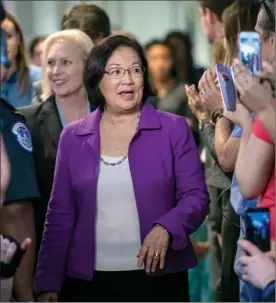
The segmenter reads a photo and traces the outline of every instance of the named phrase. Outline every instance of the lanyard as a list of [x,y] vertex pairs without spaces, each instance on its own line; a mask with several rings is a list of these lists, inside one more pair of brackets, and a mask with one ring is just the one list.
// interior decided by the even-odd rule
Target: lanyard
[[[61,110],[57,104],[57,108],[60,121],[62,125],[62,127],[63,129],[66,125],[67,124],[61,111]],[[87,114],[88,116],[91,112],[91,108],[89,102],[87,105]]]

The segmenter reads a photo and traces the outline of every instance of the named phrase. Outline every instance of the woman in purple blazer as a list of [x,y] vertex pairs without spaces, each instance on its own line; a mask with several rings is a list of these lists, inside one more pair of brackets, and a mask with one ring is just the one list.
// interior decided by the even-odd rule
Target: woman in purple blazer
[[58,150],[53,187],[48,209],[35,280],[35,288],[39,301],[133,301],[176,301],[189,301],[187,270],[197,265],[196,257],[189,237],[203,222],[208,212],[208,197],[201,162],[189,127],[183,118],[172,114],[157,111],[150,105],[144,103],[150,94],[150,86],[148,82],[147,63],[140,45],[135,41],[124,36],[110,36],[94,47],[89,55],[84,77],[87,90],[91,99],[97,103],[98,109],[83,120],[67,125],[62,132]]

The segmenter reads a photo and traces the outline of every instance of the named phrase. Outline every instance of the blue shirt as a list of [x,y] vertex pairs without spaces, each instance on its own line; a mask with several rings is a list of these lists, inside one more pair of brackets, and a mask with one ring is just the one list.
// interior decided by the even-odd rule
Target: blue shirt
[[273,282],[269,283],[267,287],[265,288],[263,293],[264,297],[264,302],[275,302],[275,281],[271,281]]
[[[234,173],[232,181],[231,196],[230,198],[231,204],[238,215],[243,216],[245,212],[246,208],[252,208],[256,207],[257,203],[257,199],[250,200],[243,198],[243,197],[239,191],[237,183],[235,174]],[[242,135],[242,129],[239,125],[235,125],[232,131],[231,136],[233,137],[240,138]]]
[[34,92],[33,87],[33,83],[42,79],[42,72],[40,67],[34,66],[30,66],[29,69],[29,79],[27,91],[24,93],[22,93],[22,89],[18,78],[18,71],[11,75],[11,76],[6,82],[2,83],[1,84],[1,90],[0,90],[2,98],[11,105],[16,108],[29,105],[32,101],[33,96]]
[[[236,178],[235,174],[233,175],[230,201],[232,206],[237,214],[241,216],[240,221],[241,230],[240,231],[240,238],[243,238],[245,235],[245,225],[243,217],[247,208],[255,208],[257,204],[257,199],[252,200],[248,200],[243,197],[239,191],[237,181],[236,183]],[[262,292],[249,283],[244,281],[240,279],[240,302],[261,302]],[[238,261],[243,252],[242,250],[238,245],[234,266],[235,271],[240,278],[243,272],[243,268]],[[239,138],[242,136],[242,129],[239,125],[235,125],[230,136],[234,137]]]

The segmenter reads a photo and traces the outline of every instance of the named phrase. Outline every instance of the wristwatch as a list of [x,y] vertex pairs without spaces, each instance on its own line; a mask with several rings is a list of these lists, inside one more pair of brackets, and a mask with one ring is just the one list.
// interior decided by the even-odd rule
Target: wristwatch
[[202,131],[206,125],[210,125],[210,120],[208,119],[201,119],[203,120],[199,120],[199,124],[198,124],[200,132],[201,131]]
[[217,109],[212,113],[211,118],[212,121],[215,125],[218,120],[219,119],[222,117],[223,117],[224,110],[220,108],[218,109]]

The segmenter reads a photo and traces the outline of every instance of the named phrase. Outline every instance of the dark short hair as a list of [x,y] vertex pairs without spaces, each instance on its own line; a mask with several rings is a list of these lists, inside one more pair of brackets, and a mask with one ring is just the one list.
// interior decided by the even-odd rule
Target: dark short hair
[[33,57],[34,55],[35,48],[39,42],[40,43],[42,40],[43,42],[46,38],[46,36],[38,36],[34,38],[33,38],[30,43],[29,50],[30,56]]
[[185,32],[177,31],[173,31],[168,33],[165,40],[167,43],[171,44],[171,39],[177,39],[182,42],[185,48],[186,54],[186,67],[182,68],[186,68],[187,74],[187,78],[192,83],[196,83],[199,81],[197,73],[195,69],[193,57],[193,42],[191,37],[189,33]]
[[173,56],[173,49],[170,44],[166,41],[162,39],[155,38],[151,40],[144,46],[144,50],[146,51],[148,50],[153,46],[158,45],[162,45],[166,46],[171,52]]
[[222,19],[222,15],[225,9],[232,4],[236,0],[198,0],[200,3],[203,9],[208,9],[214,13],[215,13],[219,20],[221,21]]
[[168,42],[168,41],[163,40],[159,39],[154,39],[152,40],[151,40],[145,45],[144,50],[147,51],[152,47],[157,45],[161,45],[166,47],[169,51],[172,59],[173,65],[172,64],[171,76],[175,78],[177,77],[176,62],[175,50],[174,49]]
[[150,84],[148,79],[147,62],[142,48],[140,44],[135,40],[125,36],[121,35],[113,35],[109,37],[104,39],[100,43],[93,47],[88,57],[86,66],[84,72],[84,84],[88,93],[88,97],[95,106],[100,107],[101,110],[104,110],[105,99],[100,90],[99,85],[105,73],[106,65],[108,61],[115,51],[122,47],[128,47],[134,50],[137,54],[141,61],[141,65],[144,67],[145,71],[143,78],[144,78],[144,85],[142,100],[144,104],[147,98],[153,95]]
[[[269,38],[271,33],[275,33],[275,4],[275,0],[264,0],[265,4],[266,2],[266,8],[261,2],[263,13],[263,18],[260,23],[259,21],[259,26],[262,28],[263,32],[264,39],[265,39]],[[274,20],[272,20],[272,16],[273,18]],[[268,9],[269,11],[269,12],[267,11]]]
[[111,33],[111,27],[109,18],[105,11],[99,7],[93,4],[85,3],[81,3],[76,5],[66,12],[63,16],[61,24],[61,30],[68,29],[78,29],[86,33],[91,39],[94,43],[97,39],[108,37]]

